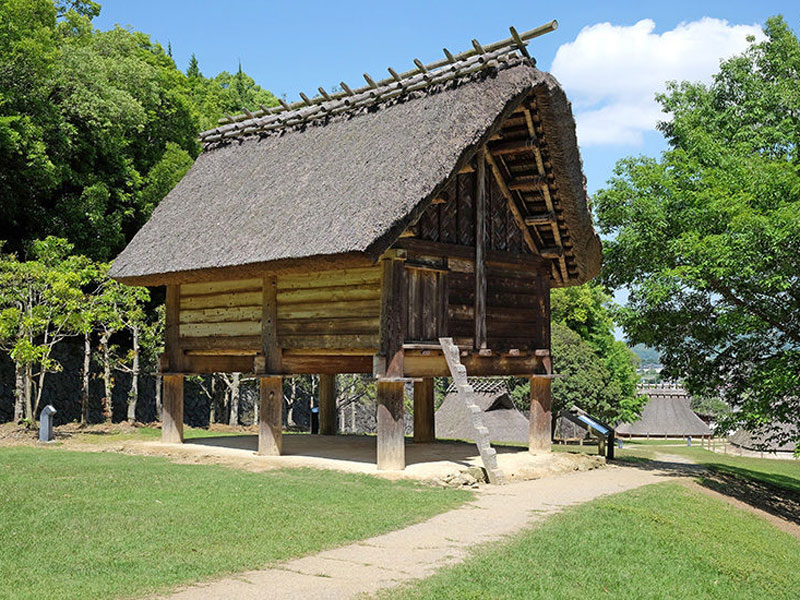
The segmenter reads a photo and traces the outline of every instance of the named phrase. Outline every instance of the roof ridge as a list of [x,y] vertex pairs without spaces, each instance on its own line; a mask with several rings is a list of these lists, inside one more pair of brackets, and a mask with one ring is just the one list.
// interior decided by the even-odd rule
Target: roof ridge
[[301,92],[302,100],[291,104],[279,99],[281,106],[269,108],[262,105],[258,111],[253,112],[243,109],[244,114],[229,116],[220,120],[220,127],[200,133],[200,142],[208,144],[291,127],[331,116],[353,111],[387,101],[415,91],[426,89],[434,85],[465,77],[488,68],[512,66],[511,61],[516,58],[531,59],[526,47],[529,40],[555,30],[558,25],[556,20],[520,34],[510,26],[511,37],[485,46],[472,39],[473,48],[453,56],[447,49],[443,49],[446,58],[426,65],[414,58],[416,69],[398,75],[390,66],[391,77],[376,82],[365,72],[364,77],[368,85],[353,90],[341,81],[342,91],[330,95],[320,86],[320,95],[310,99]]

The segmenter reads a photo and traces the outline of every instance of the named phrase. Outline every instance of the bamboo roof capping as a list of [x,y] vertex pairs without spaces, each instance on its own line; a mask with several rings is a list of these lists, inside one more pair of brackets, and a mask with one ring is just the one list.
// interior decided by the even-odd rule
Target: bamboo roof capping
[[244,109],[242,114],[225,116],[218,127],[200,134],[200,143],[210,144],[295,126],[326,117],[388,101],[401,95],[466,76],[481,70],[496,67],[518,57],[531,58],[526,47],[530,40],[555,30],[558,26],[557,20],[553,20],[536,28],[520,33],[510,27],[511,37],[484,46],[472,39],[472,48],[454,55],[445,48],[445,58],[426,64],[414,58],[415,68],[399,74],[389,66],[390,77],[376,81],[365,72],[364,78],[368,85],[352,89],[343,81],[340,85],[342,91],[329,93],[319,86],[320,95],[311,98],[301,93],[301,100],[290,104],[282,99],[277,100],[281,106],[273,107],[260,106],[257,110],[251,112]]

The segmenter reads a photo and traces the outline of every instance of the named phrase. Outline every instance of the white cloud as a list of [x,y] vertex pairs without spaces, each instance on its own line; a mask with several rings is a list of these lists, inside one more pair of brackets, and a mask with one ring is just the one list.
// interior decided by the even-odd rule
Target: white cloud
[[565,88],[576,113],[579,140],[582,146],[616,144],[642,144],[642,134],[655,128],[656,122],[665,116],[653,98],[656,93],[663,90],[667,80],[710,81],[713,74],[718,71],[720,61],[742,52],[748,46],[747,35],[754,35],[759,39],[764,37],[758,25],[731,25],[726,21],[707,17],[697,21],[679,24],[675,29],[660,34],[654,33],[655,22],[648,18],[630,26],[614,26],[607,22],[585,27],[572,42],[563,45],[558,49],[551,70]]

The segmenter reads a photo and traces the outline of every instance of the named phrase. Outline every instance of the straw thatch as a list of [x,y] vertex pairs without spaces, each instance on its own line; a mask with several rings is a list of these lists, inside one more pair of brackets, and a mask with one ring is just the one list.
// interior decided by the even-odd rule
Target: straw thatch
[[[525,444],[529,443],[529,421],[514,405],[505,382],[501,380],[470,380],[469,381],[475,391],[473,400],[482,410],[481,418],[484,426],[488,429],[490,440],[494,442],[508,442]],[[472,440],[476,434],[463,399],[456,392],[455,387],[451,385],[442,404],[435,415],[436,438]]]
[[259,129],[258,119],[238,124],[235,138],[209,144],[185,177],[155,210],[151,218],[114,262],[110,276],[129,283],[157,285],[183,277],[185,281],[206,270],[236,267],[275,269],[297,260],[335,262],[344,257],[376,260],[430,204],[440,188],[485,144],[507,116],[524,100],[535,99],[549,157],[549,167],[558,189],[558,211],[572,243],[565,253],[572,270],[569,286],[587,281],[600,270],[600,241],[592,226],[570,104],[555,78],[536,69],[529,59],[518,58],[368,107],[356,109],[299,126]]
[[706,436],[711,435],[711,430],[690,408],[691,398],[684,389],[675,386],[663,387],[644,388],[639,391],[648,395],[649,399],[642,412],[640,419],[632,423],[623,423],[615,428],[617,434],[625,436],[681,437],[690,436]]
[[755,451],[774,452],[795,452],[800,434],[796,426],[784,423],[777,423],[753,432],[742,429],[737,431],[729,437],[730,443],[736,446]]

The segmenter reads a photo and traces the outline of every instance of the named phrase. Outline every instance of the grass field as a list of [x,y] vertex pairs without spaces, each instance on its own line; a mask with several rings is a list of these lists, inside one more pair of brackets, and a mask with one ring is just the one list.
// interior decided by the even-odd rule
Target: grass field
[[625,446],[621,451],[617,450],[617,457],[623,459],[628,458],[653,460],[659,454],[668,454],[686,458],[711,470],[756,480],[796,492],[800,494],[800,461],[738,456],[730,454],[715,453],[698,446],[688,447],[684,445],[666,448],[656,448],[645,446]]
[[774,600],[796,600],[800,586],[800,541],[776,528],[759,517],[677,484],[663,483],[601,499],[565,511],[506,543],[487,545],[466,562],[443,571],[400,592],[386,593],[385,597],[410,599],[544,599],[551,600],[597,598],[677,599],[698,598],[728,600],[763,598]]
[[391,482],[373,477],[314,470],[287,470],[251,473],[224,467],[174,464],[160,458],[20,447],[0,449],[0,598],[107,598],[140,596],[181,583],[263,566],[270,562],[310,553],[402,527],[455,507],[472,496],[466,491],[426,487],[406,482]]

